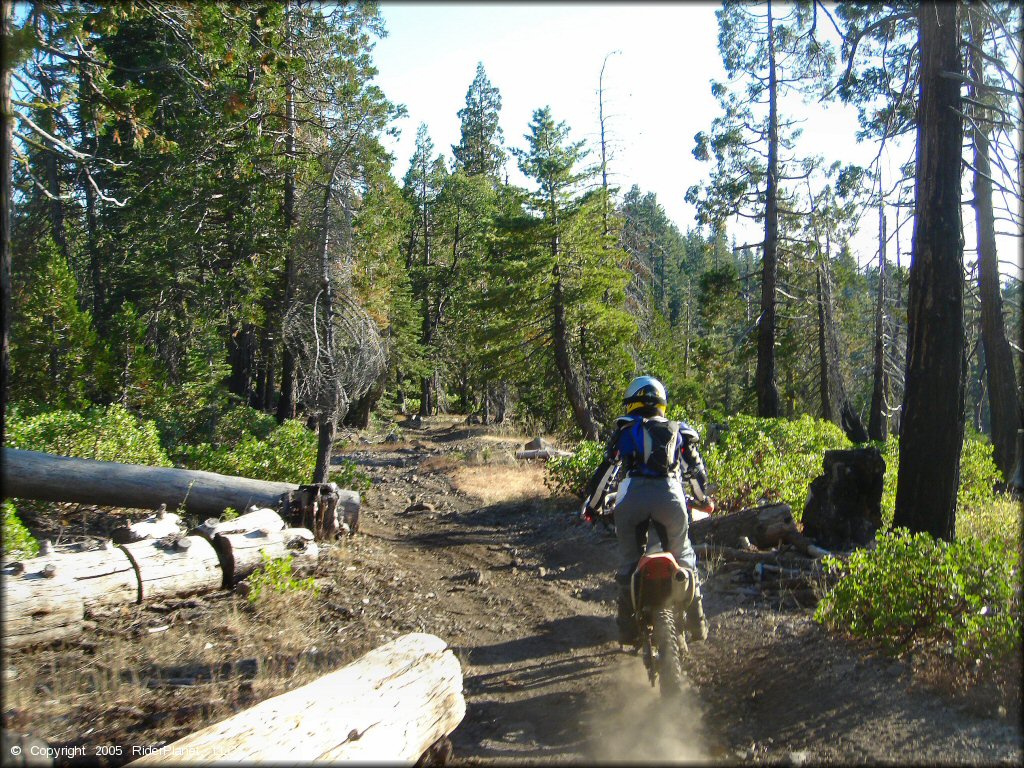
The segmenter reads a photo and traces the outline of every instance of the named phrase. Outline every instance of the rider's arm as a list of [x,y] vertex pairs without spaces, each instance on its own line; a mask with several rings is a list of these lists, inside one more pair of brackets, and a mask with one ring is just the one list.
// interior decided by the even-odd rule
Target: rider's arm
[[683,438],[680,449],[681,467],[683,474],[695,480],[703,494],[706,494],[708,479],[706,470],[702,459],[696,447],[699,440],[697,432],[684,423],[681,427],[680,432]]
[[607,444],[604,459],[595,471],[586,487],[584,495],[584,511],[596,511],[600,506],[603,495],[609,481],[614,474],[615,466],[618,461],[618,453],[614,434]]

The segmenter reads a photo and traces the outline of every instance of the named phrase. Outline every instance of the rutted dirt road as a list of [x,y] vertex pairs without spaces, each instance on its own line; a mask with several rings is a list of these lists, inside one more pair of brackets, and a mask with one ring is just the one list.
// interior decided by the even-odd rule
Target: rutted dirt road
[[[4,679],[15,687],[5,696],[4,724],[59,745],[164,744],[269,695],[294,687],[406,631],[427,631],[448,640],[463,663],[468,715],[452,736],[456,761],[464,764],[542,762],[718,762],[979,764],[1022,762],[1022,739],[1016,695],[1002,697],[981,688],[971,696],[948,695],[925,683],[910,662],[885,660],[827,635],[810,620],[810,609],[777,609],[733,569],[711,565],[705,576],[705,607],[712,627],[707,644],[692,645],[685,664],[693,687],[683,708],[666,710],[648,684],[639,658],[621,652],[614,639],[613,598],[614,541],[610,534],[575,520],[575,505],[540,497],[540,466],[518,464],[510,457],[522,438],[499,438],[482,428],[438,420],[425,430],[406,430],[403,443],[387,444],[356,437],[342,453],[371,475],[375,485],[365,493],[360,534],[326,549],[316,574],[321,591],[317,598],[291,593],[280,604],[254,608],[228,593],[129,609],[100,622],[86,644],[17,654],[5,660]],[[195,671],[216,662],[221,672],[205,683]]]

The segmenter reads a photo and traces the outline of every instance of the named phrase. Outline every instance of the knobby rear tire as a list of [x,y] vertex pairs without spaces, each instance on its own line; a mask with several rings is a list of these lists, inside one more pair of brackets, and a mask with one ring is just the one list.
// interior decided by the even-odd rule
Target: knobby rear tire
[[661,695],[668,698],[679,697],[683,691],[684,683],[681,658],[686,649],[685,640],[681,637],[677,627],[673,608],[665,608],[656,612],[653,618],[653,640],[658,653],[658,674]]

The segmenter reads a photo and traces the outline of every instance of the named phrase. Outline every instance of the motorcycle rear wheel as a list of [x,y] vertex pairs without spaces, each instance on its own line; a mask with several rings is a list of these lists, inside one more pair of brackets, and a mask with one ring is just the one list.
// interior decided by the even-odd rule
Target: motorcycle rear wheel
[[668,698],[679,697],[683,691],[684,683],[681,658],[686,649],[685,642],[678,631],[673,608],[662,608],[653,615],[653,639],[657,652],[658,677],[662,696]]

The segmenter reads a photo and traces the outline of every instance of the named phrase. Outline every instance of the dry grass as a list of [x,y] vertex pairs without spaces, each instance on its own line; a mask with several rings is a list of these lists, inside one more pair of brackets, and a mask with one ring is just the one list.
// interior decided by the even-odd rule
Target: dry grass
[[543,481],[544,477],[544,465],[534,464],[519,464],[512,466],[496,465],[458,466],[451,473],[452,483],[459,491],[477,498],[489,505],[499,503],[529,499],[540,499],[549,498],[550,494]]

